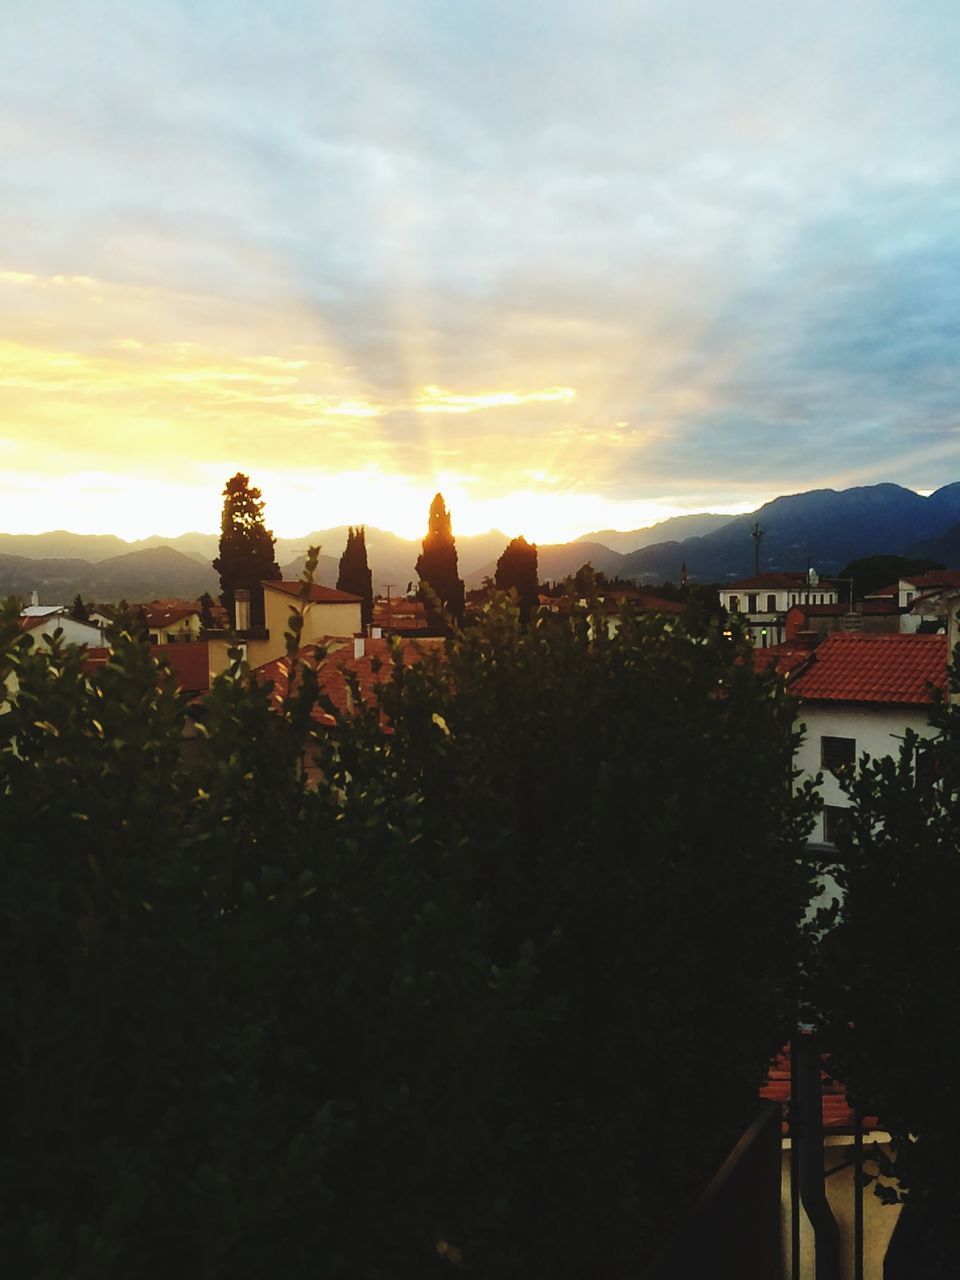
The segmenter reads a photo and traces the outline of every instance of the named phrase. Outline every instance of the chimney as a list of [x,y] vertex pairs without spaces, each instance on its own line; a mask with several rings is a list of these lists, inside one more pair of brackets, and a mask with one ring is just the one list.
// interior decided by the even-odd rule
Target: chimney
[[817,646],[821,638],[817,632],[810,630],[802,630],[795,633],[793,638],[793,642],[797,647],[813,651]]
[[33,590],[31,593],[30,604],[33,608],[39,606],[39,596],[37,590]]
[[250,630],[250,590],[241,588],[234,591],[235,629],[238,633]]
[[363,659],[365,652],[365,638],[361,635],[356,635],[354,638],[354,659]]

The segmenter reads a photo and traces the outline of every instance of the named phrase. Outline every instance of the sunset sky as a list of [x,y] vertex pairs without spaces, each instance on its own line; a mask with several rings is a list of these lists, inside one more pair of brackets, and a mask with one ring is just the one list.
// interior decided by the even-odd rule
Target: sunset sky
[[461,534],[495,528],[547,542],[606,527],[631,529],[681,511],[745,511],[782,492],[892,480],[924,491],[960,478],[960,7],[955,0],[807,0],[795,6],[752,0],[289,0],[3,0],[0,4],[0,531],[114,532],[128,538],[217,528],[224,479],[243,469],[264,492],[271,526],[282,536],[359,520],[410,536],[423,533],[430,496],[441,487]]

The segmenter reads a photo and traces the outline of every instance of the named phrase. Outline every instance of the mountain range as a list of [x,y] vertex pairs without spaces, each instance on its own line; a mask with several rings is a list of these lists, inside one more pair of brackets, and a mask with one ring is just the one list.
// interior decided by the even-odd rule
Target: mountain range
[[[928,556],[960,568],[960,483],[950,483],[926,497],[892,483],[839,490],[823,489],[781,496],[746,515],[732,517],[709,513],[677,517],[635,531],[598,531],[571,542],[539,546],[539,571],[542,582],[564,578],[588,560],[595,569],[641,582],[677,580],[684,563],[691,581],[726,582],[754,572],[755,544],[751,533],[758,523],[762,531],[759,560],[761,569],[799,570],[811,564],[825,575],[837,572],[852,559],[884,553]],[[85,599],[103,602],[177,597],[195,598],[205,590],[216,596],[220,584],[210,564],[218,550],[218,535],[191,532],[167,540],[158,535],[130,543],[112,535],[82,535],[58,531],[34,535],[0,534],[0,598],[13,593],[26,598],[36,589],[43,603],[68,603],[79,591]],[[402,594],[413,580],[420,543],[368,525],[366,539],[376,592]],[[324,585],[334,585],[347,530],[343,526],[276,540],[277,559],[285,578],[298,577],[309,545],[323,547],[317,577]],[[469,588],[494,574],[497,559],[509,540],[505,534],[495,530],[477,537],[457,537],[460,571]]]

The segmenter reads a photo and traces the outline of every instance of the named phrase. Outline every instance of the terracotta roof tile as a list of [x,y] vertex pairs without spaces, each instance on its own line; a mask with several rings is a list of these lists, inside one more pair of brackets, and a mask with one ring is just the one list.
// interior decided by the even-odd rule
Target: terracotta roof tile
[[168,606],[154,603],[141,606],[148,628],[161,628],[170,626],[187,618],[194,615],[199,616],[200,610],[199,606]]
[[826,637],[815,651],[811,663],[791,683],[792,692],[804,700],[904,705],[925,705],[932,701],[930,686],[945,691],[947,671],[947,638],[943,635],[921,634],[874,634],[838,633]]
[[810,645],[788,641],[779,645],[753,650],[753,664],[756,671],[774,670],[787,679],[794,677],[812,658],[812,650]]
[[[844,1084],[821,1071],[823,1125],[825,1129],[835,1131],[853,1130],[855,1117],[853,1109],[847,1099]],[[766,1082],[759,1092],[761,1097],[781,1104],[783,1108],[783,1133],[788,1134],[787,1111],[791,1093],[791,1046],[787,1044],[771,1065]],[[864,1129],[876,1129],[878,1125],[877,1117],[867,1116],[862,1121]]]
[[[306,599],[312,603],[360,603],[362,597],[317,584],[312,584],[309,589]],[[302,590],[302,583],[298,581],[263,581],[262,586],[267,589],[279,592],[292,597],[299,598]]]
[[[196,643],[173,645],[150,645],[151,654],[158,658],[170,668],[175,676],[179,687],[185,692],[192,694],[205,693],[209,688],[209,661],[207,644],[202,641]],[[84,669],[87,675],[92,675],[108,662],[112,651],[109,647],[93,647],[87,649],[84,658]]]
[[[349,714],[354,710],[352,693],[347,683],[348,673],[356,676],[363,701],[370,702],[376,685],[390,678],[393,664],[392,642],[384,639],[365,639],[363,657],[354,657],[353,641],[329,640],[320,645],[308,645],[298,652],[297,661],[314,670],[317,675],[319,686],[341,714]],[[272,682],[271,704],[278,709],[282,704],[291,670],[291,660],[285,656],[254,669],[253,674],[263,682]],[[438,639],[424,638],[399,640],[400,650],[404,665],[412,665],[443,652],[443,641]],[[319,723],[331,725],[335,722],[329,713],[316,707],[314,717]],[[326,648],[326,656],[318,656],[318,650],[322,653]],[[294,689],[298,682],[294,671]]]

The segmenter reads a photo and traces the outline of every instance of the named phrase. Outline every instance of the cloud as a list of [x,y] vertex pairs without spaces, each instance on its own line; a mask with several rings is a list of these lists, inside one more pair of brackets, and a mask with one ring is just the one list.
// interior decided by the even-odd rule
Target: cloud
[[0,244],[0,341],[7,343],[3,436],[31,447],[38,468],[90,459],[90,468],[126,468],[156,452],[203,462],[234,456],[248,466],[383,467],[418,483],[449,464],[485,491],[518,489],[530,471],[550,476],[558,504],[586,492],[611,503],[662,498],[716,506],[845,477],[876,475],[929,488],[958,457],[955,299],[960,282],[959,9],[857,0],[840,8],[820,0],[786,11],[755,0],[679,0],[668,7],[607,0],[598,5],[365,0],[244,7],[159,0],[152,5],[8,1],[0,12]]

